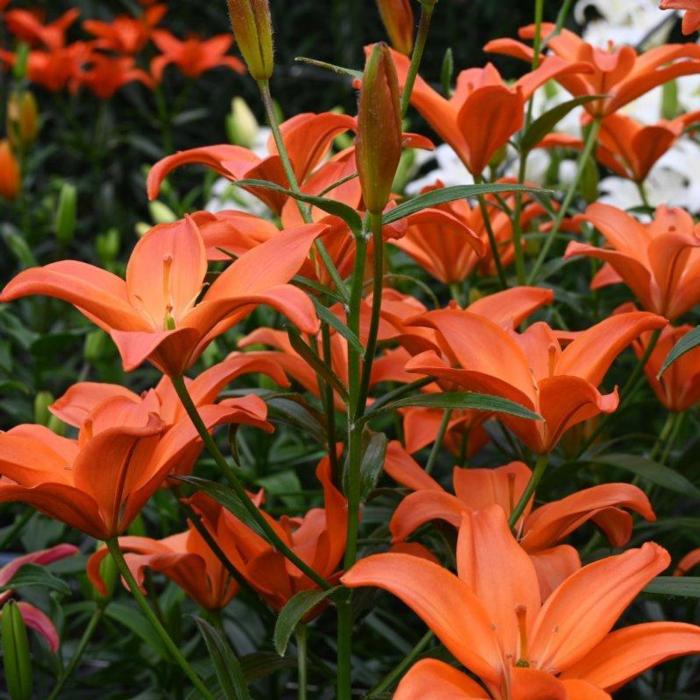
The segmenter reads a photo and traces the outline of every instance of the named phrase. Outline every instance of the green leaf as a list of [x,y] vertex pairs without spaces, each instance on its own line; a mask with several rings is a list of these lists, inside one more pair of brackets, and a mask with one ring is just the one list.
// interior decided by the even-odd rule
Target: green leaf
[[567,101],[556,106],[544,113],[529,126],[523,135],[520,141],[521,151],[526,152],[532,149],[549,133],[553,130],[557,123],[569,114],[574,109],[588,102],[601,99],[604,96],[598,95],[585,95]]
[[700,577],[666,576],[659,576],[652,580],[643,590],[644,593],[665,596],[687,598],[700,598]]
[[294,426],[302,429],[315,439],[319,444],[326,445],[326,433],[324,427],[313,413],[300,402],[291,398],[283,397],[273,397],[275,398],[265,399],[269,409],[279,415],[281,419]]
[[249,700],[250,696],[247,687],[246,681],[239,661],[231,649],[224,635],[203,619],[195,616],[194,619],[205,641],[210,656],[212,660],[218,681],[226,699],[231,700]]
[[288,337],[293,348],[309,366],[339,393],[343,400],[347,402],[348,396],[347,391],[339,379],[327,366],[321,359],[302,339],[299,333],[292,326],[288,330]]
[[247,682],[249,683],[281,670],[296,668],[296,663],[293,659],[281,658],[277,653],[261,651],[249,654],[240,658],[240,664]]
[[257,479],[255,483],[264,488],[266,493],[279,497],[284,504],[289,508],[299,510],[304,507],[304,499],[302,495],[303,487],[295,471],[290,469],[279,472]]
[[253,518],[235,491],[229,487],[225,485],[198,477],[190,476],[176,476],[175,478],[189,484],[199,491],[204,493],[219,503],[252,530],[267,540],[267,537],[258,524]]
[[306,614],[339,589],[337,587],[326,590],[307,590],[299,592],[291,598],[281,611],[277,619],[273,636],[274,647],[280,656],[284,656],[291,636],[299,623]]
[[20,568],[6,585],[2,587],[2,590],[18,589],[32,587],[37,587],[47,590],[55,591],[63,595],[70,595],[71,591],[69,586],[64,581],[48,571],[45,567],[35,564],[27,563]]
[[306,57],[295,57],[295,61],[328,70],[340,75],[344,75],[361,81],[363,75],[362,71],[357,70]]
[[626,454],[608,454],[594,457],[591,461],[617,467],[633,473],[657,485],[672,491],[700,499],[700,489],[681,474],[670,468],[641,456]]
[[405,407],[416,406],[445,409],[469,409],[507,414],[522,418],[533,420],[543,420],[538,414],[512,401],[495,396],[470,392],[441,392],[443,393],[418,394],[406,397],[387,404],[374,414],[368,414],[365,419],[372,418],[376,413],[396,410]]
[[542,194],[548,192],[548,190],[515,184],[482,184],[478,185],[462,185],[437,189],[417,196],[405,202],[383,215],[383,224],[392,223],[421,210],[453,201],[492,193],[513,192],[526,192]]
[[363,454],[360,468],[361,500],[364,501],[375,488],[382,471],[385,461],[387,446],[387,436],[383,433],[377,433],[366,429],[363,433],[363,441],[366,441],[366,446]]
[[258,188],[267,189],[282,193],[297,200],[313,205],[334,216],[341,218],[350,228],[356,236],[361,234],[363,226],[362,219],[355,209],[343,203],[332,199],[316,196],[296,193],[277,184],[264,180],[250,179],[234,180],[232,185],[248,188]]
[[672,363],[691,350],[700,345],[700,326],[685,334],[672,349],[666,358],[659,372],[658,377],[661,377]]
[[160,637],[154,630],[151,624],[143,615],[140,611],[126,604],[111,602],[105,610],[105,615],[116,622],[124,626],[130,630],[137,636],[149,647],[155,651],[163,658],[172,662],[170,655]]
[[331,326],[347,340],[349,344],[353,346],[358,352],[364,355],[365,349],[356,334],[347,326],[341,322],[339,318],[319,302],[316,298],[312,297],[313,302],[318,316],[322,320]]

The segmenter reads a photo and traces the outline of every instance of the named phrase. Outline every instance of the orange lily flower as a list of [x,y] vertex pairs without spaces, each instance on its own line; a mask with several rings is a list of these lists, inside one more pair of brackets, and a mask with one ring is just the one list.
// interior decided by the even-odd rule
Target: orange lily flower
[[[519,79],[512,87],[506,84],[495,67],[490,63],[484,68],[474,68],[462,71],[457,78],[457,86],[452,98],[446,99],[434,90],[421,77],[417,78],[411,97],[411,103],[445,142],[451,146],[472,174],[479,177],[498,150],[505,146],[511,137],[523,127],[525,105],[535,91],[549,80],[589,70],[586,64],[569,62],[556,57],[548,57],[542,61],[540,67]],[[410,62],[405,56],[393,50],[393,57],[401,87],[405,84]],[[488,129],[483,128],[483,124],[490,124]]]
[[[611,44],[607,49],[597,48],[586,42],[573,32],[565,29],[555,36],[549,36],[555,31],[555,24],[544,22],[541,26],[542,35],[548,38],[546,44],[556,57],[568,64],[578,66],[576,71],[562,72],[552,77],[575,97],[587,95],[606,95],[599,100],[590,101],[584,106],[592,116],[599,117],[607,116],[656,87],[682,76],[700,73],[700,47],[692,44],[669,44],[651,49],[640,55],[629,45],[617,47]],[[485,45],[485,51],[515,57],[531,64],[534,57],[533,49],[521,42],[508,38],[493,40]],[[519,36],[524,39],[533,39],[536,29],[531,25],[520,29]]]
[[[162,420],[148,410],[146,402],[137,404],[127,398],[117,397],[101,403],[82,427],[77,440],[60,437],[44,426],[22,425],[0,435],[0,502],[23,502],[98,539],[105,540],[122,533],[184,455],[201,439],[191,422],[182,420],[167,432]],[[226,422],[239,411],[223,406],[205,406],[200,414],[209,429]]]
[[19,163],[13,153],[10,144],[8,140],[2,139],[0,142],[0,197],[9,200],[13,200],[17,198],[21,188],[21,175]]
[[663,10],[685,10],[682,23],[682,30],[683,34],[688,35],[700,28],[700,0],[661,0],[659,7]]
[[93,53],[86,66],[82,66],[72,85],[74,91],[81,85],[87,88],[97,97],[102,100],[111,99],[118,90],[126,84],[133,82],[140,82],[151,89],[155,86],[150,76],[142,70],[136,67],[133,57],[127,56],[113,57],[98,53]]
[[[633,524],[632,516],[624,508],[632,510],[651,522],[657,518],[645,493],[636,486],[624,483],[614,483],[591,487],[531,510],[532,500],[516,526],[517,540],[530,556],[537,571],[542,599],[546,599],[565,577],[580,567],[580,560],[575,548],[560,544],[567,536],[587,522],[592,521],[604,532],[613,547],[622,547],[630,540]],[[394,543],[403,541],[420,527],[430,521],[439,519],[459,528],[464,510],[482,510],[496,503],[509,517],[523,494],[533,473],[522,461],[495,468],[453,468],[454,495],[446,491],[411,458],[396,441],[389,444],[384,468],[387,474],[400,484],[414,491],[403,499],[392,516],[390,527]]]
[[615,357],[642,332],[663,327],[668,322],[660,316],[643,312],[621,314],[605,320],[582,332],[563,350],[553,330],[544,322],[535,323],[521,334],[506,330],[488,318],[469,311],[450,308],[427,313],[417,324],[428,325],[435,329],[442,354],[430,349],[414,357],[406,366],[407,371],[434,376],[449,385],[500,396],[520,403],[543,417],[543,421],[531,421],[504,415],[501,420],[531,449],[538,454],[550,452],[567,429],[602,412],[609,413],[616,409],[619,401],[617,390],[607,395],[601,395],[597,388]]
[[[188,523],[188,530],[160,540],[145,537],[129,536],[119,537],[119,546],[125,554],[125,559],[133,576],[141,588],[146,568],[162,573],[184,590],[186,594],[202,608],[209,611],[218,611],[226,607],[240,589],[238,585],[194,526]],[[100,564],[108,553],[108,549],[103,547],[90,557],[87,566],[87,576],[101,595],[107,595],[107,589],[100,573]]]
[[43,24],[41,14],[34,11],[20,9],[10,10],[4,15],[4,19],[10,32],[32,46],[43,45],[50,50],[63,48],[66,43],[66,32],[81,14],[78,8],[71,8],[56,20],[50,23]]
[[[67,392],[48,408],[56,417],[71,426],[82,428],[85,422],[102,403],[116,397],[127,399],[137,405],[143,405],[163,422],[165,429],[170,429],[180,422],[190,420],[176,393],[169,377],[164,376],[153,390],[146,392],[140,396],[120,385],[104,383],[80,382],[70,387]],[[222,388],[243,374],[260,373],[268,375],[280,386],[289,386],[286,376],[280,367],[270,360],[234,352],[226,360],[205,370],[194,379],[184,378],[191,397],[198,410],[212,406]],[[263,400],[252,394],[240,398],[226,399],[217,404],[232,409],[228,422],[250,425],[272,433],[272,427],[267,421],[267,407]],[[179,474],[190,473],[201,451],[201,444],[193,444],[187,455],[183,454],[173,472]]]
[[[644,126],[631,117],[618,113],[611,114],[602,120],[598,139],[599,143],[595,153],[600,163],[618,175],[640,183],[644,181],[655,164],[674,144],[684,132],[685,127],[697,121],[699,113],[693,112],[681,116],[673,120],[661,120],[655,124]],[[564,134],[550,133],[537,146],[544,148],[560,147],[582,150],[584,145],[583,140]]]
[[[0,568],[0,588],[5,588],[23,565],[32,564],[43,566],[79,553],[78,547],[68,544],[60,544],[50,548],[19,556]],[[44,637],[53,653],[58,651],[60,644],[60,637],[51,619],[41,610],[28,602],[20,601],[17,605],[25,625]],[[16,591],[10,588],[0,593],[0,610],[5,602],[12,598]]]
[[[486,274],[496,274],[485,223],[479,206],[473,207],[465,200],[458,200],[423,211],[430,212],[440,212],[444,215],[440,218],[426,214],[421,217],[408,218],[405,234],[390,242],[411,257],[432,276],[445,284],[459,283],[466,279],[477,266]],[[505,266],[514,260],[514,249],[512,243],[512,223],[510,218],[501,208],[490,202],[488,208],[490,223],[500,249],[501,259]],[[520,222],[522,227],[526,227],[533,219],[545,213],[544,208],[525,197]],[[441,182],[433,186],[424,188],[421,193],[432,191],[443,187]],[[506,201],[512,205],[511,197],[506,197]],[[479,242],[479,247],[475,246],[474,240]]]
[[[288,188],[287,179],[274,143],[270,140],[268,144],[269,157],[261,158],[248,149],[230,144],[196,148],[178,152],[157,162],[149,172],[147,185],[149,199],[157,198],[162,182],[172,170],[188,164],[200,164],[212,168],[221,175],[235,181],[239,179],[265,179]],[[348,130],[356,128],[356,120],[350,116],[331,113],[314,114],[306,113],[285,121],[280,127],[298,182],[303,183],[327,153],[334,138]],[[288,197],[268,190],[250,190],[274,211],[279,214]]]
[[143,49],[150,38],[153,29],[161,20],[167,12],[167,6],[163,4],[154,4],[144,10],[143,16],[137,18],[125,15],[114,17],[109,23],[96,20],[87,20],[83,22],[83,29],[97,38],[94,43],[95,47],[123,54],[132,55],[137,53]]
[[[679,327],[668,326],[664,328],[644,368],[647,379],[658,399],[669,411],[684,412],[700,401],[700,348],[694,348],[675,361],[659,379],[658,376],[664,361],[673,347],[689,332],[693,330],[693,326],[687,324]],[[633,342],[633,348],[639,359],[643,356],[652,336],[646,332]]]
[[187,218],[176,226],[155,228],[138,241],[127,265],[126,281],[102,269],[78,261],[63,261],[23,271],[8,284],[0,295],[0,301],[6,302],[32,294],[48,295],[72,303],[91,320],[110,334],[118,348],[126,371],[134,369],[147,359],[166,374],[179,375],[195,362],[201,352],[212,339],[232,326],[259,304],[269,304],[288,316],[302,331],[315,332],[319,326],[312,303],[302,291],[285,283],[298,271],[306,257],[313,241],[325,228],[320,225],[309,225],[282,232],[240,257],[212,282],[198,303],[207,271],[206,253],[201,234],[193,219]]
[[678,208],[658,207],[652,222],[644,224],[625,212],[611,205],[597,203],[588,207],[584,214],[575,220],[591,222],[602,234],[610,247],[604,249],[576,241],[570,242],[565,253],[566,258],[581,255],[600,259],[606,263],[591,281],[591,289],[598,289],[608,285],[623,282],[631,289],[643,307],[673,320],[694,306],[700,299],[700,287],[696,284],[700,270],[700,230],[688,213]]
[[457,547],[457,575],[425,559],[402,553],[376,554],[360,561],[340,579],[347,587],[375,586],[388,591],[408,605],[430,628],[459,662],[483,681],[487,690],[446,663],[431,659],[417,663],[402,680],[394,697],[400,700],[424,698],[491,698],[495,700],[585,700],[611,698],[609,693],[663,660],[700,651],[700,628],[691,624],[660,622],[637,625],[610,632],[617,619],[650,580],[669,565],[670,557],[664,549],[653,543],[587,565],[567,577],[545,602],[541,600],[535,566],[510,532],[504,511],[496,505],[481,511],[466,511],[461,522]]
[[[68,46],[49,50],[32,50],[29,54],[27,64],[27,74],[30,81],[52,92],[57,92],[66,88],[79,73],[81,66],[91,55],[91,48],[85,42],[77,42]],[[8,65],[14,66],[17,59],[16,53],[0,50],[0,59]]]
[[226,54],[233,44],[233,37],[227,34],[219,35],[207,40],[201,40],[195,37],[190,37],[184,40],[179,40],[167,30],[157,29],[152,32],[152,39],[154,43],[163,54],[152,60],[151,71],[156,81],[160,82],[166,67],[171,64],[176,65],[183,75],[189,78],[197,78],[205,72],[221,66],[229,68],[240,74],[245,74],[245,66],[238,58]]
[[[191,505],[200,513],[204,522],[229,560],[258,594],[275,610],[279,610],[299,591],[316,588],[318,586],[278,552],[265,540],[217,503],[202,493],[197,493],[190,500]],[[260,511],[282,540],[309,566],[325,578],[333,577],[345,551],[347,523],[347,500],[332,482],[330,461],[326,456],[317,466],[316,475],[323,487],[325,508],[313,508],[301,517],[283,516],[279,521]]]

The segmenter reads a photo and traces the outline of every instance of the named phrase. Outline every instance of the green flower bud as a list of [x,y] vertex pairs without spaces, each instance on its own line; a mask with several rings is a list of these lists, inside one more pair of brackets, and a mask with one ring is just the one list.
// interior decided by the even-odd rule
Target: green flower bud
[[157,200],[156,200],[149,203],[149,209],[151,217],[155,224],[172,223],[176,221],[177,217],[173,211],[165,204]]
[[115,260],[118,254],[120,246],[120,235],[117,229],[112,228],[103,234],[96,235],[96,250],[101,262],[105,265]]
[[32,674],[32,668],[26,627],[19,608],[15,602],[11,600],[2,607],[1,625],[2,635],[3,663],[6,687],[11,700],[30,700],[32,696],[33,679]]
[[364,204],[371,213],[381,213],[388,202],[402,151],[402,126],[398,80],[389,48],[384,44],[376,44],[367,60],[360,94],[358,114],[358,130],[356,144],[356,157]]
[[242,97],[236,97],[232,99],[231,110],[227,118],[226,124],[229,141],[233,144],[245,147],[250,147],[253,143],[259,130],[259,125],[253,113],[248,105]]
[[72,183],[64,182],[61,188],[54,226],[54,230],[57,240],[63,244],[68,244],[74,237],[76,225],[77,207],[77,189]]
[[41,391],[36,394],[34,402],[34,422],[41,425],[48,426],[51,416],[49,409],[49,407],[55,400],[51,392],[45,391]]
[[88,334],[85,339],[84,350],[84,357],[86,361],[94,364],[105,358],[107,353],[109,340],[107,334],[103,331],[97,330]]
[[274,54],[271,17],[268,0],[228,0],[228,9],[233,30],[238,47],[247,65],[251,75],[256,80],[261,81],[268,80],[272,75],[274,67]]

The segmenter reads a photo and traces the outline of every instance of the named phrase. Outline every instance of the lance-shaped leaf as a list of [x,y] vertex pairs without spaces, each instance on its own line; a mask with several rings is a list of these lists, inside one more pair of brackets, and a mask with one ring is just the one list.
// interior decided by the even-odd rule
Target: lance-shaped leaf
[[682,337],[679,341],[673,348],[666,358],[658,374],[659,379],[664,374],[671,364],[688,352],[700,345],[700,328],[699,326]]

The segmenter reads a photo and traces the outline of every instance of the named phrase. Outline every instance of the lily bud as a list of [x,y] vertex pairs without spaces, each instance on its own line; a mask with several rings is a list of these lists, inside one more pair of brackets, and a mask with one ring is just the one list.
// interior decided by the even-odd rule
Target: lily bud
[[29,90],[11,92],[7,106],[7,132],[11,142],[15,147],[22,148],[29,146],[35,141],[39,130],[38,109],[36,98]]
[[231,110],[227,118],[226,124],[229,141],[233,144],[242,146],[248,148],[252,146],[259,130],[259,125],[252,111],[243,98],[239,97],[234,97],[231,104]]
[[20,191],[21,185],[21,179],[20,168],[7,140],[0,140],[0,197],[10,200],[16,199]]
[[268,0],[228,0],[228,9],[233,30],[238,47],[248,67],[251,76],[256,80],[269,80],[273,72],[274,64],[274,58],[271,17]]
[[410,55],[413,49],[414,39],[414,14],[409,0],[377,0],[377,4],[382,21],[394,49],[403,54]]
[[10,601],[2,607],[2,618],[1,622],[2,636],[3,663],[6,687],[11,700],[30,700],[32,696],[33,677],[28,638],[25,624],[18,606],[14,601]]
[[402,151],[402,128],[398,80],[390,51],[385,44],[376,44],[373,49],[366,64],[359,101],[356,152],[357,166],[365,205],[370,213],[381,213],[388,202]]
[[77,189],[72,183],[64,182],[60,192],[54,225],[54,230],[56,238],[60,243],[66,245],[72,241],[75,233],[77,218]]
[[34,422],[40,425],[48,426],[51,416],[49,408],[54,402],[55,399],[52,393],[48,391],[40,391],[35,395],[34,406]]

